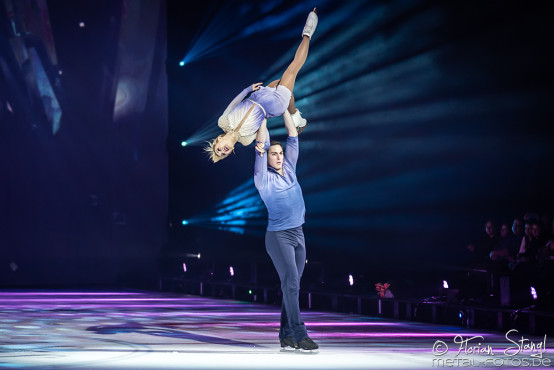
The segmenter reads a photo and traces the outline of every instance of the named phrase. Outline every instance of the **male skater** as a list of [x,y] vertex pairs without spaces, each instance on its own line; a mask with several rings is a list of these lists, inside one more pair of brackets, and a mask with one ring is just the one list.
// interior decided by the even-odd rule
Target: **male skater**
[[300,317],[299,302],[299,290],[300,280],[305,264],[306,256],[305,243],[302,226],[304,222],[305,207],[301,189],[296,177],[296,165],[298,157],[298,133],[291,115],[288,109],[283,115],[288,135],[286,146],[286,158],[283,153],[283,146],[278,142],[271,142],[265,120],[258,131],[256,139],[256,153],[254,177],[255,185],[268,210],[268,225],[265,238],[266,249],[271,258],[280,278],[283,300],[279,336],[281,347],[289,346],[297,349],[301,348],[307,350],[317,349],[318,345],[308,336],[305,326]]

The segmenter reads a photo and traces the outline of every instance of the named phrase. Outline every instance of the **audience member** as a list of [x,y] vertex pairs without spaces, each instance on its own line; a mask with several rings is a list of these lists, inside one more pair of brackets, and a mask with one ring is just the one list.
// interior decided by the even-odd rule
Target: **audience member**
[[519,256],[523,257],[527,260],[536,260],[538,257],[540,252],[546,244],[546,240],[543,236],[541,224],[536,221],[529,221],[531,222],[525,226],[529,225],[529,238],[527,242],[522,247],[519,252]]
[[482,236],[477,243],[473,244],[469,244],[467,247],[471,254],[470,263],[472,267],[485,268],[488,263],[490,256],[491,252],[495,249],[500,240],[499,236],[496,234],[496,230],[493,222],[489,220],[485,225],[485,235]]
[[[510,233],[508,224],[502,224],[499,236],[493,222],[489,220],[485,225],[485,234],[477,243],[466,246],[472,257],[471,264],[474,269],[468,271],[466,283],[479,284],[485,289],[480,292],[491,297],[498,292],[497,282],[499,276],[510,276],[510,285],[515,292],[519,292],[519,304],[524,304],[521,298],[527,296],[523,292],[528,290],[530,285],[536,287],[538,294],[543,299],[536,302],[539,306],[545,302],[550,305],[554,305],[554,220],[542,214],[541,218],[535,213],[526,213],[523,218],[524,222],[518,218],[514,219]],[[478,270],[482,274],[485,270],[489,273],[488,282],[484,281],[482,277],[476,279]],[[547,221],[548,227],[542,225]],[[516,303],[518,299],[514,296]]]
[[500,238],[502,239],[506,239],[509,235],[509,228],[507,224],[503,224],[501,225],[500,234]]
[[522,222],[520,219],[516,218],[513,222],[512,227],[512,237],[510,245],[510,255],[515,257],[519,251],[524,234],[523,231]]
[[517,219],[514,219],[512,226],[512,232],[514,236],[521,236],[523,235],[522,231],[523,231],[522,227],[522,223],[520,219],[516,218]]
[[526,222],[525,220],[524,233],[523,238],[522,238],[519,250],[518,251],[518,256],[523,256],[526,252],[528,248],[529,243],[531,242],[532,235],[532,223],[535,222],[535,221],[528,218]]

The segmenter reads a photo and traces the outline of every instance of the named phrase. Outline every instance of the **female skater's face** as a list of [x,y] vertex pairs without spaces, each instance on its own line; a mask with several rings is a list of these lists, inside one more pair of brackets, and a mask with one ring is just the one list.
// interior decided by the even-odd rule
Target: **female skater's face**
[[214,151],[217,156],[225,158],[227,156],[233,151],[234,147],[234,145],[231,139],[226,135],[224,136],[219,136],[216,143],[214,147]]

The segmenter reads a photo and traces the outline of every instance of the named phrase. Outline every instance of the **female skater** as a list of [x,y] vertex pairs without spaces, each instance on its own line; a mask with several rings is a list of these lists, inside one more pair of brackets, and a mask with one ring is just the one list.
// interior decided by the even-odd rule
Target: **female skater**
[[[232,152],[237,141],[246,146],[254,140],[257,132],[263,122],[268,118],[282,115],[286,110],[290,112],[297,127],[301,132],[307,121],[301,117],[299,111],[295,109],[292,93],[296,77],[307,58],[309,43],[318,23],[318,18],[315,7],[308,17],[302,35],[302,41],[296,52],[294,59],[283,74],[281,79],[272,82],[264,88],[261,83],[254,84],[244,89],[229,105],[218,121],[218,125],[226,133],[220,135],[204,148],[214,163],[225,158]],[[249,92],[253,92],[249,99],[243,100]]]

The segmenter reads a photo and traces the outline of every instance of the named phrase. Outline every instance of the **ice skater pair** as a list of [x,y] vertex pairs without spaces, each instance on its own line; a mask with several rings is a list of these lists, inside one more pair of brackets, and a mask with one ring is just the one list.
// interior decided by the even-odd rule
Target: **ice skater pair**
[[[224,132],[207,145],[204,149],[214,163],[226,158],[233,150],[237,141],[246,146],[253,142],[260,127],[269,118],[283,115],[285,111],[289,112],[299,132],[303,130],[306,125],[306,120],[302,118],[301,113],[295,108],[293,90],[297,75],[307,58],[311,38],[315,31],[318,21],[318,17],[315,9],[309,13],[302,35],[302,40],[296,52],[293,60],[283,74],[280,80],[276,80],[263,87],[261,82],[250,85],[235,97],[218,120],[218,125]],[[244,99],[251,91],[252,93],[248,99]]]

